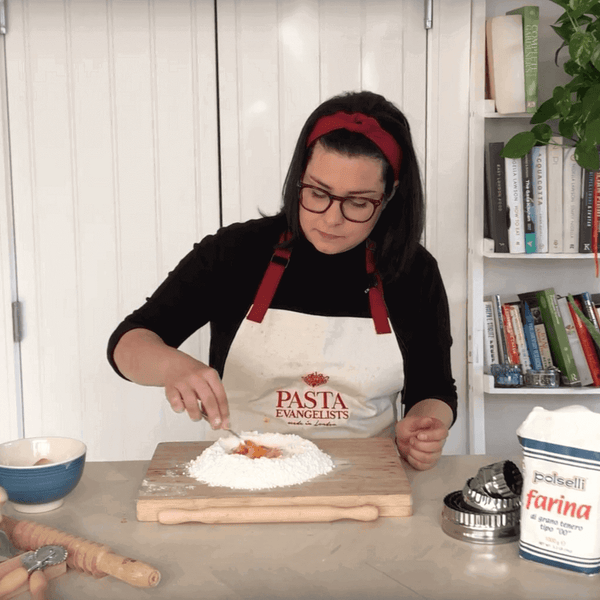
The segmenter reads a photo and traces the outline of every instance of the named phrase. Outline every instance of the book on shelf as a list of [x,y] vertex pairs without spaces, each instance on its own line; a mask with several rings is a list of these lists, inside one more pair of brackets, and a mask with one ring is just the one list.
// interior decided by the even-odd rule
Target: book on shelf
[[564,148],[563,160],[563,253],[577,253],[579,250],[579,232],[580,220],[582,167],[575,161],[575,147]]
[[533,318],[534,327],[543,369],[551,369],[554,365],[551,353],[547,332],[542,316],[536,292],[525,292],[517,295],[523,306],[523,310],[527,307]]
[[534,146],[532,150],[533,176],[533,188],[535,211],[535,223],[536,245],[537,253],[548,253],[548,214],[547,191],[547,146]]
[[507,364],[516,365],[521,364],[521,359],[517,343],[516,334],[513,326],[511,310],[509,304],[502,304],[501,308],[507,352]]
[[500,364],[510,364],[503,321],[502,310],[502,305],[500,297],[498,294],[491,296],[494,314],[494,319],[496,330],[496,335],[499,359]]
[[593,222],[594,220],[594,205],[593,201],[594,191],[594,172],[584,169],[582,173],[582,182],[580,210],[579,239],[579,253],[592,253]]
[[593,209],[594,217],[592,233],[592,249],[596,248],[600,252],[600,236],[599,232],[600,226],[600,171],[596,171],[594,174],[593,203]]
[[484,237],[494,241],[494,253],[529,254],[589,254],[600,248],[598,229],[600,222],[600,172],[585,170],[575,161],[575,147],[562,148],[562,137],[555,135],[547,146],[534,146],[531,152],[521,158],[502,158],[505,142],[492,142],[488,144],[485,162],[485,176]]
[[507,201],[507,207],[510,214],[510,218],[508,230],[509,242],[509,249],[510,253],[525,253],[524,209],[522,180],[522,162],[520,158],[505,158],[506,191]]
[[495,101],[496,111],[501,114],[520,113],[525,112],[526,107],[525,92],[524,48],[523,35],[523,19],[521,15],[503,15],[490,18],[486,22],[486,42],[490,91],[491,98]]
[[553,136],[552,141],[547,147],[547,193],[549,250],[550,253],[563,253],[563,204],[562,200],[563,192],[563,152],[562,145],[563,141],[561,136]]
[[490,236],[494,243],[494,251],[497,253],[509,253],[508,225],[509,215],[506,202],[506,188],[505,159],[500,155],[504,147],[504,142],[491,142],[488,147],[487,158],[486,162],[488,178],[487,185],[487,210],[489,221]]
[[484,315],[485,319],[484,336],[484,372],[489,374],[491,371],[490,367],[494,364],[500,364],[500,360],[496,332],[496,327],[494,315],[494,307],[491,300],[484,300]]
[[581,383],[563,320],[558,305],[556,294],[554,288],[548,288],[536,292],[540,310],[545,325],[554,364],[561,371],[561,380],[563,385],[571,387],[580,387]]
[[523,200],[525,252],[529,254],[537,252],[536,239],[536,216],[533,189],[533,174],[532,153],[530,152],[521,158],[522,196]]
[[523,326],[523,330],[526,342],[528,354],[531,364],[531,368],[536,371],[545,369],[542,359],[536,332],[536,327],[533,315],[527,301],[519,301],[520,309]]
[[487,159],[484,162],[484,238],[488,239],[493,240],[491,223],[491,216],[492,210],[490,206],[491,202],[489,180],[489,175],[488,171],[489,169]]
[[[586,326],[573,308],[570,303],[568,305],[575,328],[591,375],[593,385],[597,387],[600,386],[600,362],[594,341]],[[574,301],[583,314],[583,303],[576,297]]]
[[[574,299],[581,304],[581,308],[583,313],[589,320],[598,332],[600,333],[600,319],[598,315],[597,311],[592,299],[592,295],[588,292],[583,292],[574,296]],[[599,348],[599,353],[600,351],[600,345]]]
[[571,310],[569,306],[567,298],[560,296],[557,300],[558,307],[562,318],[569,343],[581,385],[585,387],[592,384],[593,380],[590,371],[587,360],[584,353],[582,345],[573,320]]
[[600,249],[598,226],[600,222],[600,173],[585,170],[575,161],[575,147],[561,148],[562,138],[555,136],[552,143],[547,146],[537,146],[521,158],[514,159],[501,157],[505,142],[493,142],[488,144],[485,163],[485,182],[484,237],[494,241],[494,253],[530,254],[551,253],[588,254]]
[[519,363],[521,366],[524,373],[531,370],[532,366],[526,341],[524,330],[519,303],[508,303],[507,305],[510,312],[514,334],[520,360]]
[[528,5],[507,12],[507,15],[521,15],[522,19],[523,38],[524,70],[525,111],[529,113],[535,113],[538,107],[538,68],[539,56],[538,41],[539,19],[539,6],[534,6]]

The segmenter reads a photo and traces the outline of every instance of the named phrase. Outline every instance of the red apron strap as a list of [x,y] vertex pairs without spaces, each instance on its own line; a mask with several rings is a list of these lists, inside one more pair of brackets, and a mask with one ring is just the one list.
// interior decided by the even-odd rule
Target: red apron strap
[[391,328],[389,323],[388,314],[383,295],[383,289],[381,277],[376,269],[375,263],[374,252],[375,244],[368,238],[366,246],[366,261],[367,273],[371,282],[370,286],[368,290],[371,314],[377,334],[382,334],[391,333]]
[[[261,324],[265,315],[271,304],[273,298],[291,255],[291,249],[276,249],[271,259],[255,296],[253,304],[248,315],[247,319]],[[377,334],[391,333],[387,310],[383,296],[383,288],[381,278],[375,267],[374,250],[374,244],[371,240],[367,240],[366,249],[366,268],[372,282],[368,290],[371,314]],[[285,241],[291,237],[291,233],[287,232],[280,236],[279,243]]]
[[[271,259],[255,296],[253,304],[247,317],[247,319],[261,324],[265,315],[269,308],[284,271],[288,264],[291,253],[291,249],[276,249]],[[291,233],[287,232],[281,235],[278,243],[285,241],[291,237]]]

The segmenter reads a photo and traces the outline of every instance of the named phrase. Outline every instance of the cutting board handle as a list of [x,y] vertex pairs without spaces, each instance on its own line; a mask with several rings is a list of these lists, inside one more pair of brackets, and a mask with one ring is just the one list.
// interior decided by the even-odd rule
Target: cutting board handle
[[258,523],[281,522],[327,522],[342,519],[352,519],[362,521],[371,521],[377,519],[379,515],[379,507],[372,505],[366,505],[351,507],[343,507],[312,505],[300,506],[263,506],[241,507],[214,507],[195,510],[173,509],[165,510],[158,512],[158,522],[165,524],[178,524],[188,522],[217,523]]

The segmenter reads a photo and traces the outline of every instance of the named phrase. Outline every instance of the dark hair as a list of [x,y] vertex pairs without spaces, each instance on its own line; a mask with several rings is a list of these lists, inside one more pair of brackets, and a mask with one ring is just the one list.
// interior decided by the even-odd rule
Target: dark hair
[[[321,117],[341,111],[348,113],[359,112],[376,119],[382,128],[391,134],[401,147],[403,155],[396,191],[387,204],[370,236],[377,243],[376,256],[378,269],[384,280],[394,279],[410,262],[418,246],[424,223],[424,199],[421,178],[408,123],[402,112],[393,104],[380,95],[366,91],[341,94],[325,101],[309,116],[299,136],[283,187],[283,207],[281,213],[285,214],[293,238],[285,245],[293,245],[294,241],[302,237],[299,222],[299,200],[297,184],[303,175],[314,148],[314,143],[307,149],[306,142],[316,123]],[[327,147],[346,155],[363,155],[382,159],[387,167],[384,172],[386,194],[391,192],[394,180],[393,170],[376,144],[361,134],[343,130],[335,130],[318,139]]]

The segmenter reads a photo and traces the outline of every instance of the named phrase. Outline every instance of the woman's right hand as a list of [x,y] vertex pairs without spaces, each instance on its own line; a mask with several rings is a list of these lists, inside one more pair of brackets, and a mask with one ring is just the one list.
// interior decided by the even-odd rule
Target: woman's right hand
[[186,411],[192,420],[197,421],[201,419],[199,401],[209,417],[209,422],[214,429],[229,427],[229,410],[226,394],[218,373],[214,369],[183,352],[164,343],[160,336],[146,329],[138,328],[129,331],[122,336],[114,350],[114,360],[121,373],[133,382],[143,385],[164,387],[166,396],[173,410],[179,413]]
[[209,422],[212,428],[229,427],[229,412],[226,394],[219,375],[216,370],[186,354],[176,349],[177,354],[169,359],[170,366],[166,369],[164,386],[166,398],[175,412],[180,413],[186,411],[193,421],[201,420],[199,401],[209,418]]

